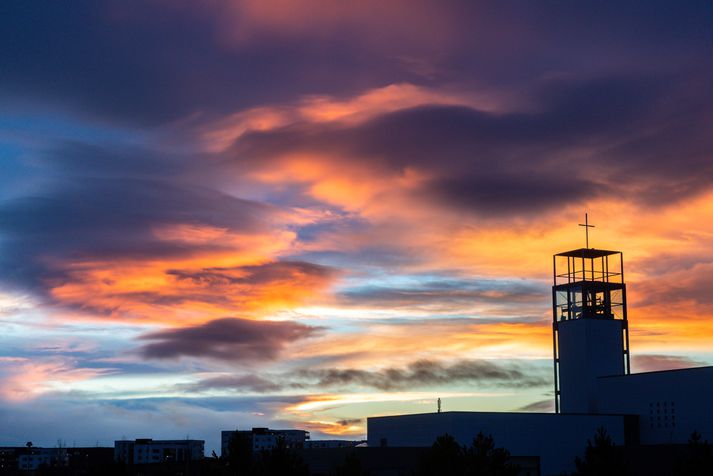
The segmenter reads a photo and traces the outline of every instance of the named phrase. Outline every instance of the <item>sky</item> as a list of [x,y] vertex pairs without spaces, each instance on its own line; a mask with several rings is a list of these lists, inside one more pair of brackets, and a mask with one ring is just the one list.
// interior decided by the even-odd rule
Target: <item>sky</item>
[[551,321],[552,254],[585,246],[581,220],[589,213],[591,247],[624,251],[634,372],[713,364],[713,4],[707,1],[667,2],[444,1],[186,0],[35,2],[11,0],[0,3],[0,419],[0,445],[107,445],[120,438],[200,438],[219,452],[220,430],[258,426],[308,429],[314,438],[364,439],[368,416],[435,411],[438,397],[446,410],[553,411]]

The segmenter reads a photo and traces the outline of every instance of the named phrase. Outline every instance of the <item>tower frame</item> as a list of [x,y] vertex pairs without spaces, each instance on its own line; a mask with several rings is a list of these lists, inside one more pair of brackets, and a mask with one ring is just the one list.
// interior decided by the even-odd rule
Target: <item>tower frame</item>
[[630,374],[630,360],[628,322],[626,298],[626,287],[624,279],[623,253],[618,251],[602,250],[590,248],[582,248],[553,255],[553,285],[552,289],[553,307],[553,361],[555,401],[555,412],[561,414],[562,380],[561,382],[560,327],[562,322],[582,319],[621,320],[621,370],[623,374]]

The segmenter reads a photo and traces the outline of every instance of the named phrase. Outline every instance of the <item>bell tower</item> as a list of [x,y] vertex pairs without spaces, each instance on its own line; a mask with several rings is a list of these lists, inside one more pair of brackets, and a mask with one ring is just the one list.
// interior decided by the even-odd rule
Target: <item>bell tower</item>
[[556,413],[597,413],[596,395],[596,377],[630,374],[629,338],[622,252],[589,248],[587,238],[587,247],[556,254],[553,258],[553,340]]

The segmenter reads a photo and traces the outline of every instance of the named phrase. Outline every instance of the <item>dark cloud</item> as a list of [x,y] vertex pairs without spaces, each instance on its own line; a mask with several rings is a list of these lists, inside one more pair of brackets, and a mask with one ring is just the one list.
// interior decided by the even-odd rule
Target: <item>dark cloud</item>
[[[21,198],[0,203],[0,227],[3,231],[1,276],[6,281],[19,282],[41,288],[44,280],[61,270],[51,269],[65,259],[105,259],[177,256],[187,252],[187,244],[159,239],[154,232],[162,226],[185,225],[208,226],[256,233],[268,229],[265,220],[271,212],[270,207],[207,189],[154,180],[116,178],[112,179],[84,179],[76,183],[68,182],[60,189],[46,192],[43,196]],[[214,244],[203,247],[220,246]]]
[[548,384],[549,380],[536,371],[518,366],[482,360],[465,360],[450,364],[427,360],[420,360],[410,364],[404,368],[389,368],[379,371],[372,371],[357,369],[325,369],[303,370],[298,375],[308,381],[312,381],[318,387],[341,387],[358,386],[374,388],[381,390],[393,390],[451,384],[479,383],[502,386],[525,387],[534,387]]
[[581,200],[594,198],[600,195],[605,195],[608,187],[595,184],[584,179],[576,178],[563,182],[557,177],[536,177],[515,174],[507,176],[490,176],[449,178],[431,181],[427,186],[427,196],[456,209],[476,211],[485,215],[497,216],[517,214],[522,215],[561,207],[565,199],[577,202]]
[[154,341],[140,348],[142,355],[148,358],[171,359],[184,356],[209,358],[237,362],[267,361],[276,358],[282,349],[292,342],[315,335],[321,329],[292,322],[258,321],[234,318],[225,318],[211,321],[199,326],[160,331],[142,336],[141,340]]
[[635,372],[645,372],[688,368],[705,366],[709,365],[708,363],[681,356],[654,354],[636,354],[632,356],[632,367]]
[[498,281],[483,279],[450,279],[445,277],[441,279],[425,278],[409,287],[368,286],[349,288],[338,295],[346,304],[355,305],[374,305],[388,307],[406,307],[422,305],[436,305],[440,303],[462,303],[483,302],[493,304],[515,304],[525,302],[530,302],[547,294],[540,284],[526,281]]
[[196,271],[178,270],[170,270],[166,272],[180,280],[187,280],[196,284],[214,286],[247,285],[262,286],[281,281],[289,281],[295,283],[312,279],[320,280],[332,278],[337,271],[333,268],[303,261],[276,261],[259,265],[225,268],[208,268]]
[[[230,38],[250,29],[251,25],[238,25],[242,15],[230,15],[234,2],[220,1],[198,7],[187,2],[148,1],[131,7],[120,1],[80,0],[63,6],[49,3],[4,2],[0,8],[0,58],[6,67],[0,77],[0,96],[7,100],[25,97],[114,121],[141,126],[157,125],[198,113],[221,114],[257,104],[289,101],[301,94],[344,93],[388,81],[386,74],[396,79],[409,77],[394,70],[392,58],[370,58],[358,55],[359,43],[355,37],[325,42],[321,36],[296,41],[279,33],[262,35],[244,45]],[[368,69],[372,70],[370,76],[353,74]]]
[[338,420],[336,423],[341,426],[348,426],[357,425],[362,423],[365,421],[362,419],[341,419],[343,420]]
[[263,233],[270,229],[269,220],[278,210],[267,205],[234,197],[182,179],[188,165],[183,158],[165,156],[149,149],[117,147],[101,147],[74,143],[53,147],[39,163],[48,177],[43,185],[30,195],[0,202],[0,229],[4,238],[0,243],[0,279],[10,286],[25,287],[41,294],[48,285],[56,284],[66,278],[64,266],[65,262],[98,259],[162,258],[173,256],[183,256],[198,249],[221,249],[221,243],[190,243],[168,240],[156,234],[161,228],[180,225],[211,227],[244,234]]
[[673,8],[666,2],[625,5],[578,4],[576,9],[559,3],[531,6],[516,2],[394,2],[365,2],[324,6],[314,1],[290,2],[293,11],[283,12],[288,5],[249,7],[256,2],[228,0],[196,5],[189,2],[146,1],[130,7],[118,0],[80,0],[61,5],[10,0],[0,5],[0,58],[5,67],[0,78],[0,94],[6,99],[22,97],[137,125],[164,123],[196,113],[221,114],[257,104],[288,102],[303,94],[347,95],[369,88],[406,81],[426,84],[469,83],[521,88],[550,73],[657,69],[681,70],[681,65],[701,61],[709,38],[710,3],[691,1]]
[[[268,237],[281,230],[284,212],[276,206],[239,198],[202,185],[196,170],[211,168],[211,162],[193,163],[204,158],[161,153],[147,148],[66,143],[52,147],[36,162],[50,178],[30,196],[0,202],[0,281],[8,287],[31,293],[47,302],[98,315],[126,315],[131,306],[138,303],[170,307],[198,302],[238,309],[251,298],[254,302],[270,286],[282,288],[272,293],[287,302],[298,300],[317,288],[322,289],[337,275],[336,269],[302,261],[270,261],[257,265],[238,267],[190,267],[193,258],[203,256],[238,256],[243,253],[255,256],[255,237]],[[177,289],[146,286],[142,288],[115,286],[116,279],[125,276],[122,266],[111,267],[114,262],[147,264],[157,280],[174,280]],[[104,292],[63,300],[52,291],[65,284],[92,287],[96,278],[82,272],[91,270],[94,262],[106,276]],[[186,268],[171,269],[174,262]]]
[[[451,164],[465,170],[475,165],[486,166],[488,171],[500,169],[494,159],[502,159],[501,167],[506,170],[512,165],[529,171],[549,161],[533,160],[532,153],[540,153],[555,144],[561,148],[595,141],[623,128],[630,129],[650,110],[663,86],[645,77],[608,76],[603,78],[576,77],[544,81],[530,92],[531,98],[537,105],[534,111],[500,113],[477,110],[469,107],[431,105],[402,110],[382,115],[350,131],[345,130],[341,138],[338,134],[333,140],[338,144],[353,144],[357,156],[382,157],[387,159],[390,166]],[[522,156],[529,151],[529,162]]]
[[[426,171],[433,178],[411,192],[414,200],[435,201],[452,208],[495,216],[526,215],[592,199],[616,196],[646,205],[685,198],[708,188],[713,181],[713,139],[705,132],[713,126],[713,119],[685,87],[687,79],[667,77],[649,77],[638,75],[589,79],[571,78],[546,80],[533,97],[539,108],[528,112],[492,113],[461,106],[424,106],[387,113],[357,125],[329,124],[303,124],[245,135],[236,142],[230,154],[241,167],[265,167],[285,156],[304,154],[346,162],[358,160],[378,173],[400,176],[408,167]],[[659,136],[666,137],[666,145],[660,143]]]
[[332,368],[300,369],[287,374],[258,376],[224,376],[202,380],[189,386],[191,390],[200,392],[214,389],[270,393],[278,390],[318,390],[325,389],[342,390],[357,387],[387,391],[450,385],[469,384],[504,387],[537,387],[550,384],[549,372],[546,377],[541,370],[532,366],[514,363],[505,363],[483,360],[463,360],[449,363],[427,360],[418,360],[402,368],[392,367],[376,371],[353,368]]
[[[245,2],[215,2],[198,9],[189,3],[148,1],[132,9],[117,1],[79,1],[63,6],[10,1],[0,6],[0,57],[6,67],[0,79],[0,96],[32,98],[134,124],[158,124],[189,116],[200,122],[223,117],[258,104],[290,104],[307,93],[344,98],[375,87],[404,82],[437,89],[456,84],[464,91],[517,91],[523,103],[506,112],[485,112],[466,107],[431,106],[391,112],[354,127],[297,124],[277,131],[248,134],[231,151],[243,168],[251,162],[268,168],[276,155],[318,152],[339,160],[361,160],[395,175],[414,165],[435,175],[413,197],[491,216],[522,215],[605,196],[618,196],[646,204],[660,204],[706,190],[713,180],[710,106],[710,76],[706,61],[710,39],[706,19],[712,8],[704,2],[691,2],[673,11],[664,1],[628,7],[548,5],[528,8],[517,2],[500,4],[443,2],[437,6],[408,2],[409,22],[388,20],[402,17],[404,4],[390,9],[371,4],[345,14],[338,8],[317,11],[309,1],[286,18],[267,8],[256,18]],[[404,64],[427,62],[439,73],[426,79],[408,71]],[[108,159],[103,174],[122,175],[127,158]],[[83,167],[98,153],[78,154],[70,166]],[[426,33],[416,25],[430,26],[434,38],[415,42]],[[375,6],[381,14],[361,15]]]

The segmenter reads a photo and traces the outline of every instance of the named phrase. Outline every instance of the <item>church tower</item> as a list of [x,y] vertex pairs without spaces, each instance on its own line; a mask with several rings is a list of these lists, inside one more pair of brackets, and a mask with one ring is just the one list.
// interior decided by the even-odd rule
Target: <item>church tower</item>
[[556,413],[594,413],[598,412],[596,398],[596,377],[630,374],[629,339],[626,300],[626,289],[624,281],[623,256],[621,252],[589,248],[587,238],[587,247],[557,254],[553,258],[553,339]]

